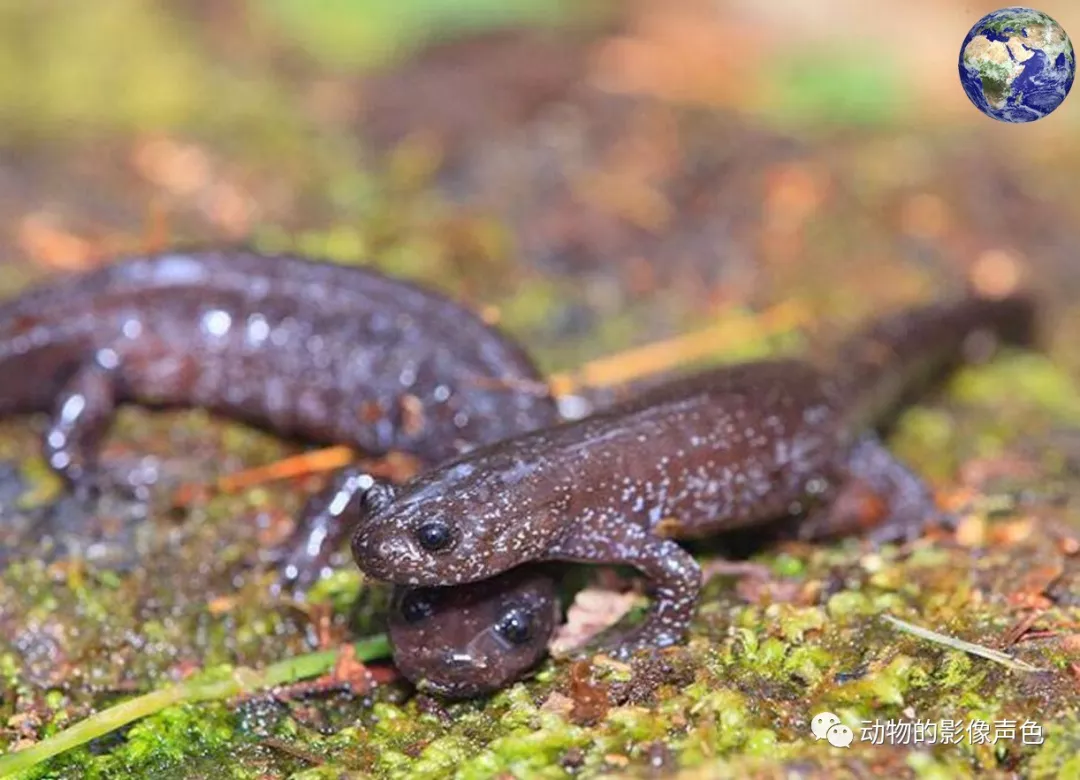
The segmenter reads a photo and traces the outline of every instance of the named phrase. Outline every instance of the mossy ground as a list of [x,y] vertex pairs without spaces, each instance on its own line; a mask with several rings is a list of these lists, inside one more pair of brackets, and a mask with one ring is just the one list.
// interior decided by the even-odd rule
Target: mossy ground
[[[709,360],[732,360],[823,341],[883,308],[931,297],[971,279],[990,288],[1020,279],[1046,294],[1046,352],[1008,353],[989,365],[968,368],[899,419],[889,445],[932,482],[964,519],[956,533],[936,532],[906,548],[869,549],[854,539],[830,545],[782,544],[753,553],[774,575],[768,582],[710,581],[689,644],[628,665],[546,663],[535,677],[484,700],[447,705],[392,682],[365,693],[262,697],[173,708],[27,773],[39,778],[261,778],[583,776],[684,772],[687,777],[1080,776],[1080,559],[1078,555],[1080,356],[1068,335],[1077,326],[1076,199],[1067,196],[1080,162],[1076,145],[1006,155],[997,140],[945,127],[916,134],[885,124],[845,135],[809,128],[803,142],[738,117],[642,94],[611,96],[586,86],[589,65],[575,36],[526,34],[482,39],[368,78],[338,55],[321,60],[315,22],[292,38],[282,4],[160,5],[140,0],[115,0],[90,13],[56,2],[0,8],[0,48],[18,61],[0,70],[0,106],[7,117],[0,202],[8,258],[0,282],[5,295],[42,275],[147,246],[236,240],[377,265],[496,309],[550,371],[570,371],[591,358],[708,324],[746,328],[746,313],[784,302],[804,312],[803,326],[775,334],[765,313]],[[377,632],[386,589],[363,581],[346,560],[307,607],[271,598],[259,552],[283,536],[314,478],[177,503],[175,490],[295,452],[299,446],[194,412],[153,413],[125,408],[104,455],[117,474],[146,469],[158,475],[148,508],[107,500],[95,514],[63,501],[37,455],[36,419],[0,422],[2,538],[9,565],[0,577],[0,744],[8,750],[37,741],[116,701],[204,670],[263,664]],[[864,721],[1017,721],[1017,737],[990,744],[856,745],[846,751],[812,739],[809,719],[827,708],[857,730]],[[885,614],[1008,653],[1042,671],[1023,672],[902,633],[880,617]],[[1024,744],[1018,727],[1029,720],[1042,728],[1043,744]],[[440,90],[449,60],[466,78]]]

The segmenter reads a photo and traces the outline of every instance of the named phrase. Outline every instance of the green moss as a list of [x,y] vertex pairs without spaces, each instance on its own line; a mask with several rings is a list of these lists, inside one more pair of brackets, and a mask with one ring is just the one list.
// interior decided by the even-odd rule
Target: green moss
[[985,366],[960,369],[950,383],[950,393],[964,403],[988,407],[1014,415],[1027,407],[1046,412],[1063,421],[1080,422],[1080,390],[1073,379],[1046,355],[1019,352],[1006,355]]
[[897,711],[905,702],[905,696],[912,686],[920,686],[925,684],[927,677],[926,671],[917,664],[914,659],[903,655],[896,655],[885,665],[864,678],[835,687],[829,699],[841,703],[856,704],[861,703],[874,709],[884,708],[888,711]]
[[231,738],[233,733],[231,722],[223,708],[187,706],[169,709],[160,715],[143,721],[133,726],[127,735],[126,745],[119,755],[128,768],[178,761],[191,752],[211,751],[225,746]]
[[802,575],[805,570],[805,563],[797,557],[784,553],[775,556],[771,561],[772,570],[780,577],[792,578],[796,578]]
[[854,617],[869,615],[877,612],[870,597],[864,593],[852,591],[845,591],[834,595],[829,599],[827,607],[830,617],[843,623]]
[[790,53],[771,60],[762,79],[772,87],[767,104],[759,107],[769,116],[789,125],[805,125],[810,120],[830,124],[835,122],[850,125],[886,123],[895,117],[902,103],[905,88],[892,62],[871,52],[859,52],[856,47],[847,47],[841,51],[835,48],[811,51],[801,46]]
[[927,752],[912,752],[905,759],[905,763],[919,780],[952,780],[952,778],[974,778],[976,775],[966,761],[961,757],[936,756]]
[[254,7],[256,11],[280,27],[282,32],[328,63],[338,67],[358,67],[401,56],[417,44],[452,33],[518,24],[555,23],[568,19],[577,6],[558,0],[519,0],[511,5],[493,0],[466,0],[457,4],[441,0],[417,0],[405,6],[388,0],[370,0],[362,5],[346,0],[326,0],[316,6],[297,0],[267,0]]
[[956,650],[945,654],[942,658],[936,672],[936,682],[944,690],[977,687],[983,676],[982,671],[976,672],[973,668],[972,658],[967,654]]
[[606,717],[606,724],[610,738],[617,742],[628,741],[632,743],[647,743],[653,740],[662,739],[668,730],[669,726],[665,718],[651,709],[643,707],[620,707],[610,710]]
[[510,332],[520,333],[541,330],[549,323],[552,312],[557,310],[567,296],[566,284],[550,278],[537,277],[526,281],[519,285],[517,292],[498,307],[502,313],[501,322]]
[[468,760],[461,765],[459,771],[463,778],[474,778],[489,777],[504,772],[520,775],[541,770],[557,764],[561,756],[569,749],[583,746],[589,742],[584,730],[551,713],[538,713],[533,727],[514,727],[505,735],[494,740],[485,752]]
[[1080,778],[1080,719],[1075,711],[1068,718],[1053,724],[1044,724],[1043,736],[1045,741],[1037,750],[1028,751],[1032,758],[1027,765],[1031,778]]
[[765,616],[769,625],[775,625],[774,621],[778,621],[780,633],[784,640],[790,643],[800,643],[809,631],[818,631],[824,628],[826,621],[824,616],[819,608],[798,608],[788,605],[773,605],[766,609]]

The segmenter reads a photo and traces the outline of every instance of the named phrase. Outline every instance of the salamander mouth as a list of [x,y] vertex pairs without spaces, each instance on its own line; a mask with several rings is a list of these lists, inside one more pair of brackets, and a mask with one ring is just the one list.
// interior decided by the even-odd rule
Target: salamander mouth
[[[435,668],[443,671],[445,679],[433,679],[426,676],[417,683],[418,690],[428,693],[433,693],[449,698],[464,698],[479,695],[492,689],[492,681],[483,682],[488,675],[487,665],[482,658],[474,656],[469,652],[462,653],[448,651],[432,659],[428,669]],[[496,688],[499,680],[494,680]]]
[[480,695],[487,690],[484,686],[469,682],[448,683],[435,681],[425,678],[416,683],[417,690],[427,694],[433,694],[447,698],[456,699],[468,698]]

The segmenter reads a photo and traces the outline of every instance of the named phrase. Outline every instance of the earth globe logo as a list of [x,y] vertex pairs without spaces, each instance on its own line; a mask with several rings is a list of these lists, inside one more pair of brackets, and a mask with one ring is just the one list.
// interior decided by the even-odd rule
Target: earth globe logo
[[1072,87],[1076,70],[1075,54],[1069,37],[1055,20],[1041,11],[1023,7],[1008,7],[987,14],[974,25],[964,39],[959,58],[959,76],[965,92],[972,103],[987,116],[1003,122],[1026,123],[1045,117],[1061,105]]

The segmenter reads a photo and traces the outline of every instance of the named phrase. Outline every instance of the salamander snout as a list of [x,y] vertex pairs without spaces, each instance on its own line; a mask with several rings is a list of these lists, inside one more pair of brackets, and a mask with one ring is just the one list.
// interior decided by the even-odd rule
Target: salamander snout
[[366,575],[382,580],[404,585],[423,586],[443,585],[474,578],[471,571],[466,573],[458,562],[463,554],[459,547],[462,535],[456,523],[440,514],[412,516],[383,515],[362,519],[352,539],[352,552],[357,565]]
[[381,533],[379,528],[359,528],[353,537],[351,547],[354,559],[358,566],[367,576],[384,581],[405,584],[421,584],[416,578],[418,571],[424,569],[423,564],[428,557],[407,535]]
[[413,586],[433,586],[452,582],[457,569],[452,552],[457,540],[453,528],[441,524],[421,525],[413,530],[373,525],[369,527],[362,524],[352,538],[352,551],[355,562],[366,575],[384,581]]

